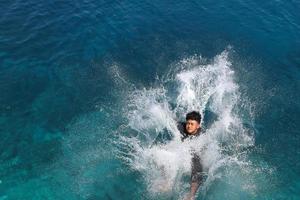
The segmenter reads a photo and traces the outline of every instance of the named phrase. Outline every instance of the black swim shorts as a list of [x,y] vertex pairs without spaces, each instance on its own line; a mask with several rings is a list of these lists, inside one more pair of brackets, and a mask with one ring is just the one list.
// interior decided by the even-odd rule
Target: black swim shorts
[[196,182],[200,184],[201,183],[203,178],[202,177],[203,168],[202,166],[200,157],[196,154],[194,153],[192,157],[192,167],[191,180],[192,182]]

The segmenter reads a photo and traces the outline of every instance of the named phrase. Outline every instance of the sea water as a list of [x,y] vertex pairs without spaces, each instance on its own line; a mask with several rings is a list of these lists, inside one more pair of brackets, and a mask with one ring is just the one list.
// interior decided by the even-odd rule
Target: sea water
[[[0,3],[0,169],[0,200],[30,199],[130,199],[183,199],[189,191],[191,164],[191,149],[201,155],[204,181],[198,191],[197,198],[213,200],[224,199],[300,199],[300,122],[300,95],[300,50],[300,3],[296,1],[223,1],[219,2],[205,1],[75,1],[8,1]],[[185,114],[193,110],[199,111],[203,116],[201,137],[182,143],[176,125],[180,121],[184,121]]]

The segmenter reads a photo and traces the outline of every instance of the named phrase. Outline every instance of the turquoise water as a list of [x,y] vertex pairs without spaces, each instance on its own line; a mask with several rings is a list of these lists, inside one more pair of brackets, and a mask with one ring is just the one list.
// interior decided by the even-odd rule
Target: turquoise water
[[[176,142],[176,131],[173,126],[176,119],[183,119],[185,113],[196,108],[204,115],[203,126],[206,126],[206,135],[194,145],[199,147],[206,146],[206,150],[198,150],[204,153],[207,176],[205,184],[200,188],[198,199],[300,199],[300,124],[298,120],[300,116],[300,38],[300,3],[296,1],[230,1],[213,2],[209,1],[53,1],[8,1],[0,3],[0,162],[0,200],[61,199],[182,199],[189,187],[188,168],[187,154],[183,154],[189,147]],[[170,191],[162,192],[159,183],[159,165],[168,169],[166,178],[172,185]],[[166,145],[152,145],[156,137],[161,137]],[[163,138],[167,133],[174,137],[170,143]]]

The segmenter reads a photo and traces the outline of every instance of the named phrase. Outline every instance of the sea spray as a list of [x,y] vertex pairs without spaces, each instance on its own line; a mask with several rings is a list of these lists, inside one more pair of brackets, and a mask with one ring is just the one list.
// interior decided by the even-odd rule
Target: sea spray
[[[185,59],[171,66],[170,71],[156,87],[136,89],[129,93],[126,117],[128,121],[126,132],[120,135],[119,145],[125,147],[119,156],[127,162],[132,169],[141,172],[147,185],[150,196],[156,197],[162,195],[168,194],[176,198],[182,198],[188,190],[191,170],[191,151],[196,151],[200,156],[204,171],[205,180],[201,187],[200,195],[208,197],[207,191],[216,190],[221,190],[216,183],[227,185],[232,185],[241,193],[248,195],[254,195],[256,188],[254,183],[244,178],[244,174],[250,171],[255,171],[254,167],[248,159],[246,149],[254,146],[254,137],[252,131],[244,127],[243,120],[239,114],[240,95],[238,86],[234,79],[234,72],[231,68],[232,64],[228,55],[230,50],[226,50],[209,62],[198,55]],[[193,110],[200,111],[203,117],[202,125],[203,129],[202,134],[196,139],[181,143],[180,134],[176,126],[178,121],[183,120],[186,113]],[[216,118],[209,118],[206,111],[213,113]],[[236,191],[227,191],[228,198]]]

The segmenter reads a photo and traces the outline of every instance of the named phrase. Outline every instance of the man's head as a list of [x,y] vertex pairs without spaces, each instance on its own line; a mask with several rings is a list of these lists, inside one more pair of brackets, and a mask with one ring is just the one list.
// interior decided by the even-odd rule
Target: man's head
[[192,135],[197,133],[199,128],[200,128],[201,118],[201,116],[199,112],[193,111],[189,113],[186,116],[186,128],[185,126],[187,133]]

